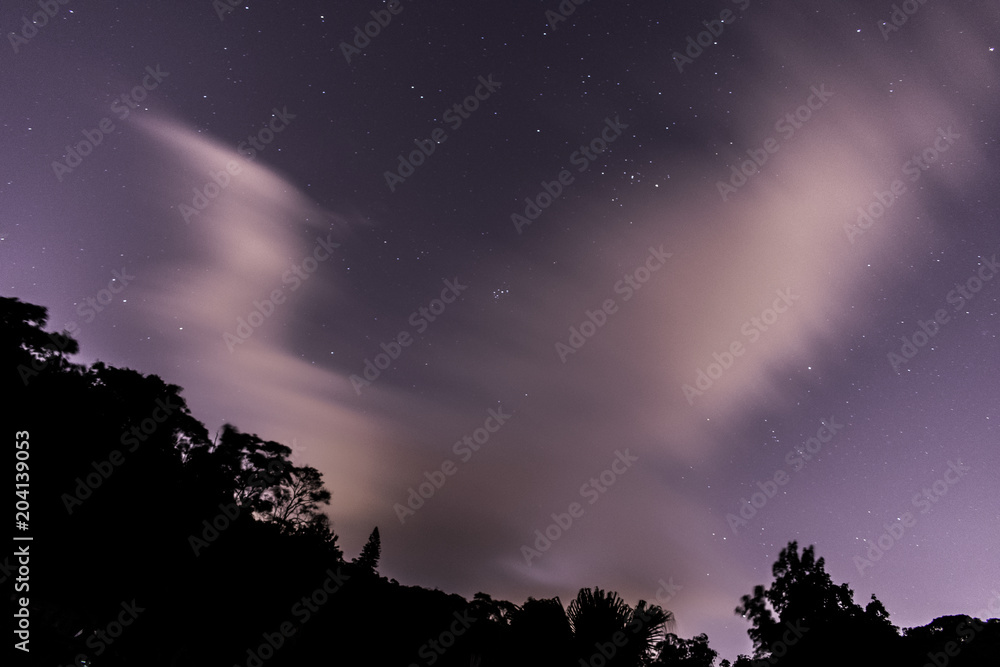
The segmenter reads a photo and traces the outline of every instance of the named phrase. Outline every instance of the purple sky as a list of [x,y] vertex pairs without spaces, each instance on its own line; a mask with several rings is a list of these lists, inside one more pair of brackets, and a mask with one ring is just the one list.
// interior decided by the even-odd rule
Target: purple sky
[[[558,2],[399,4],[393,16],[382,2],[251,4],[220,16],[209,0],[183,4],[65,5],[29,38],[7,39],[0,116],[5,149],[0,160],[0,282],[4,294],[49,307],[51,328],[74,330],[85,360],[131,367],[181,385],[194,414],[214,432],[226,422],[293,447],[296,462],[317,466],[334,496],[328,510],[347,557],[356,555],[375,524],[381,528],[384,576],[469,597],[479,590],[520,603],[528,596],[571,598],[584,585],[617,590],[629,601],[667,599],[683,637],[705,632],[723,658],[750,651],[746,622],[732,612],[742,595],[771,580],[770,567],[787,541],[815,544],[835,582],[848,581],[862,604],[876,592],[898,626],[922,625],[938,616],[982,610],[1000,584],[1000,500],[996,495],[1000,286],[997,173],[998,10],[970,2],[926,3],[893,31],[893,3],[717,3],[590,2],[550,27]],[[0,25],[18,34],[39,5],[17,1],[0,9]],[[374,13],[392,19],[358,52],[342,47]],[[891,529],[883,556],[866,565],[869,544]],[[414,512],[401,509],[421,486],[426,498]],[[413,172],[399,163],[422,146]]]

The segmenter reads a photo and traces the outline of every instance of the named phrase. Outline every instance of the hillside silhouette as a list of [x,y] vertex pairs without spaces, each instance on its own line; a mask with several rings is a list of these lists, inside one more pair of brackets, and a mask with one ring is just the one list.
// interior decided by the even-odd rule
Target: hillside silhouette
[[178,387],[152,375],[99,363],[87,366],[70,361],[80,346],[69,335],[46,332],[47,309],[12,298],[0,298],[0,350],[7,431],[26,431],[30,464],[31,592],[14,593],[15,559],[7,552],[1,574],[12,601],[29,596],[31,663],[53,665],[258,666],[307,665],[625,667],[639,666],[746,667],[753,665],[921,665],[965,667],[997,665],[1000,658],[1000,620],[945,615],[922,627],[899,630],[875,595],[862,608],[846,584],[835,584],[812,548],[790,542],[776,558],[771,586],[760,585],[736,603],[735,613],[747,619],[755,655],[720,661],[704,633],[688,640],[673,634],[674,613],[641,600],[633,607],[612,591],[583,587],[572,601],[529,598],[520,605],[477,592],[473,599],[398,583],[378,574],[382,540],[376,526],[358,557],[346,561],[324,510],[332,499],[317,469],[291,461],[291,448],[226,424],[214,439],[191,412]]

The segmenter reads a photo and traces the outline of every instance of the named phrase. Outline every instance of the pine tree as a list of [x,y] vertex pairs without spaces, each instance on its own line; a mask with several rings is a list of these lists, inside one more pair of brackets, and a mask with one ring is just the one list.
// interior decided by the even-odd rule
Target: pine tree
[[360,567],[370,571],[374,573],[378,565],[381,551],[379,530],[376,526],[370,535],[358,558],[353,562]]

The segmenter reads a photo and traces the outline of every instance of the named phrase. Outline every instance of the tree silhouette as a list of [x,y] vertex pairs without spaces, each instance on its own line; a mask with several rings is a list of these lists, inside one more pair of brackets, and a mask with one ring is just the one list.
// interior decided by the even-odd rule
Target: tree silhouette
[[713,667],[717,652],[709,648],[707,635],[703,633],[689,640],[683,639],[672,633],[666,635],[663,641],[659,643],[657,647],[659,652],[657,659],[654,665],[658,666],[681,667]]
[[[45,333],[46,308],[0,297],[0,367],[7,411],[31,437],[31,521],[45,527],[49,548],[32,553],[32,564],[46,575],[31,582],[32,652],[38,664],[67,664],[83,653],[95,659],[94,643],[130,600],[149,610],[100,654],[100,663],[108,666],[259,664],[247,656],[266,640],[273,649],[266,666],[369,662],[388,665],[571,667],[709,667],[717,656],[703,633],[687,641],[664,631],[674,621],[671,613],[641,600],[632,608],[614,592],[582,588],[566,610],[558,598],[526,601],[522,607],[480,591],[472,600],[376,577],[382,547],[377,526],[354,562],[345,563],[321,506],[331,501],[317,469],[291,464],[289,448],[225,424],[215,442],[187,407],[181,388],[158,377],[97,362],[87,367],[67,360],[79,347],[68,335]],[[800,552],[794,540],[777,556],[771,586],[757,585],[735,610],[750,621],[755,656],[779,667],[918,665],[993,667],[1000,652],[1000,620],[946,615],[901,635],[874,594],[862,610],[847,584],[835,585],[811,546]],[[372,622],[390,613],[407,621],[393,625],[393,642],[385,642],[385,623]],[[795,623],[806,629],[791,648],[779,644]],[[721,667],[755,667],[752,657],[741,655]],[[276,633],[291,618],[303,622],[290,637]],[[467,612],[473,621],[464,635],[450,634]],[[235,503],[251,510],[231,518],[219,512]],[[12,571],[13,559],[0,559],[0,573]]]
[[607,592],[595,587],[581,589],[566,611],[573,633],[578,658],[587,663],[594,654],[604,655],[609,666],[648,664],[657,644],[664,638],[664,626],[673,623],[673,614],[656,605],[648,606],[645,600],[640,600],[634,610],[615,592]]
[[477,592],[470,603],[471,612],[476,618],[493,622],[505,627],[510,625],[513,617],[518,613],[518,607],[512,603],[504,600],[495,600],[489,594],[482,592]]
[[239,505],[259,514],[270,514],[274,508],[273,496],[266,491],[276,488],[286,477],[292,467],[288,459],[291,449],[276,442],[263,440],[255,434],[241,433],[233,424],[225,424],[221,435],[211,448],[197,449],[188,453],[192,466],[205,474],[205,482],[216,487],[231,489],[233,500]]
[[[755,627],[747,633],[755,644],[755,656],[759,658],[765,655],[771,645],[782,641],[786,628],[785,623],[801,621],[808,627],[836,621],[844,615],[850,615],[858,607],[853,603],[851,590],[845,585],[835,586],[825,568],[824,558],[816,560],[813,545],[804,549],[800,558],[797,542],[792,541],[780,554],[772,569],[775,580],[769,590],[759,585],[755,587],[753,596],[744,595],[740,606],[735,609],[736,613],[750,619]],[[771,608],[778,614],[777,621],[772,615]]]
[[878,664],[880,660],[890,659],[898,639],[896,629],[888,620],[888,613],[875,595],[864,610],[853,601],[853,592],[847,584],[835,585],[826,570],[824,558],[815,559],[814,546],[806,547],[799,556],[797,541],[792,541],[781,552],[771,571],[775,578],[770,588],[755,586],[753,595],[744,595],[735,612],[749,619],[754,626],[747,631],[753,642],[757,659],[782,657],[783,664],[823,664],[840,650],[845,637],[871,644],[874,648],[865,656],[856,658],[856,664]]
[[520,663],[528,667],[567,667],[578,664],[572,659],[574,644],[573,631],[565,610],[559,598],[543,599],[538,600],[529,597],[521,607],[516,607],[510,615],[511,643],[514,647],[515,659],[508,664]]
[[[319,504],[330,504],[331,493],[323,487],[322,474],[312,466],[295,467],[289,466],[277,485],[269,489],[268,496],[271,506],[270,512],[266,515],[268,519],[275,522],[288,532],[298,532],[311,525],[315,526],[324,522],[326,518],[320,509]],[[378,535],[376,527],[374,534],[377,542]],[[378,554],[376,550],[375,560],[377,564]]]
[[534,653],[524,647],[515,644],[513,638],[516,632],[511,626],[514,618],[519,612],[518,606],[505,600],[497,600],[485,592],[477,592],[468,606],[469,613],[476,620],[469,634],[470,643],[475,647],[477,662],[484,667],[509,664],[513,662],[522,662]]
[[667,628],[672,628],[675,622],[673,613],[657,605],[648,605],[646,601],[640,599],[632,612],[629,622],[629,629],[631,636],[624,650],[624,656],[632,660],[634,664],[648,664],[652,662],[656,647],[664,637]]
[[80,375],[85,367],[70,362],[67,355],[79,353],[79,343],[65,330],[61,334],[47,332],[42,328],[48,323],[48,311],[45,307],[23,302],[16,298],[0,297],[0,348],[4,353],[2,383],[8,388],[5,393],[22,390],[32,382],[39,382],[38,378],[69,373]]
[[353,562],[360,568],[367,572],[375,573],[381,553],[380,537],[377,525],[370,535],[359,556]]

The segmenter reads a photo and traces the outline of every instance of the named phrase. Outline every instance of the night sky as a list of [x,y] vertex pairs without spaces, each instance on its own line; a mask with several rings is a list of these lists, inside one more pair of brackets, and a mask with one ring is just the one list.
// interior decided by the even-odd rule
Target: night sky
[[1000,273],[998,93],[1000,7],[981,2],[610,2],[320,2],[57,4],[57,15],[29,26],[39,4],[20,0],[0,8],[5,39],[0,104],[0,284],[3,294],[48,307],[51,329],[69,329],[82,345],[77,360],[135,368],[181,386],[194,415],[214,434],[226,422],[293,447],[295,463],[317,466],[334,496],[328,511],[347,557],[356,556],[375,524],[382,534],[382,575],[470,597],[479,590],[521,604],[528,596],[572,598],[584,585],[616,590],[632,604],[642,597],[675,612],[681,637],[705,632],[723,658],[751,652],[747,621],[732,613],[741,595],[771,581],[771,564],[790,539],[816,546],[835,582],[849,582],[862,606],[875,592],[902,628],[984,608],[1000,582],[1000,408]]

